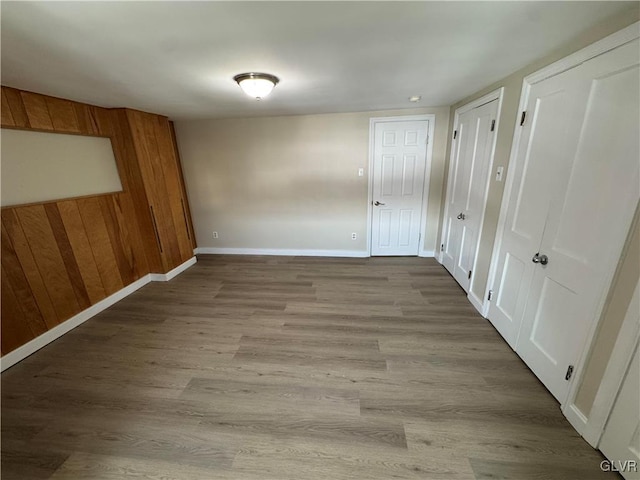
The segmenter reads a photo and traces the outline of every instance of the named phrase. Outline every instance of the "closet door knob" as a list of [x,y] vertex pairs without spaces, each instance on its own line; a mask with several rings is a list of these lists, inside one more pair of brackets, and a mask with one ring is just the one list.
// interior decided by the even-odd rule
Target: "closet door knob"
[[533,255],[532,262],[536,264],[540,263],[542,265],[547,265],[548,263],[548,256],[543,254],[544,255],[540,255],[538,251],[534,256]]
[[458,214],[456,218],[460,220],[464,220],[466,217],[466,215],[462,212]]

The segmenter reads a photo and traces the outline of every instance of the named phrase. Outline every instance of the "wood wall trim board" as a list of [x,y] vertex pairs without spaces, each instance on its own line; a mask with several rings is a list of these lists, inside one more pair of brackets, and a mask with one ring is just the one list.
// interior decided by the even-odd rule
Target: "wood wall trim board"
[[[24,337],[28,341],[0,358],[0,371],[4,371],[35,352],[88,320],[152,281],[168,281],[180,274],[197,262],[196,256],[192,258],[165,274],[147,274],[107,297],[87,308],[55,327],[37,336],[32,335],[30,339],[27,331],[23,332]],[[3,273],[3,290],[5,277]],[[17,308],[15,303],[12,308]]]

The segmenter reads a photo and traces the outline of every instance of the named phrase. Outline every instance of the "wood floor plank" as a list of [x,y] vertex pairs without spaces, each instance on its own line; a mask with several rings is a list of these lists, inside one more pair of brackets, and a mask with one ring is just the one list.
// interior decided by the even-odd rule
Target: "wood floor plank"
[[[602,456],[578,436],[561,413],[558,404],[488,322],[477,314],[453,279],[431,258],[318,258],[202,255],[197,264],[170,281],[149,284],[2,373],[2,478],[103,479],[135,478],[189,480],[441,479],[462,480],[495,479],[524,480],[543,478],[576,480],[604,478],[598,466]],[[109,277],[120,278],[121,271],[103,272],[96,257],[96,265],[79,273],[94,279],[93,297],[109,290]],[[72,249],[88,251],[116,239],[103,227],[90,238],[69,239]],[[89,220],[92,208],[59,210],[63,221]],[[25,262],[25,252],[16,247],[16,259]],[[2,217],[10,237],[11,223]]]

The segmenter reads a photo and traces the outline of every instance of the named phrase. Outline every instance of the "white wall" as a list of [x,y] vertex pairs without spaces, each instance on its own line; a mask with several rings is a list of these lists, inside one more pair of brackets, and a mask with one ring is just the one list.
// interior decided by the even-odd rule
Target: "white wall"
[[[425,250],[435,250],[443,182],[446,142],[449,120],[449,107],[406,110],[240,119],[179,121],[175,123],[177,140],[183,165],[198,247],[300,250],[327,250],[365,252],[368,198],[369,118],[374,117],[431,113],[436,115],[432,165],[430,175],[427,223],[425,231]],[[365,175],[358,178],[358,168],[365,168]],[[220,233],[217,240],[212,238],[212,231]],[[351,240],[352,231],[357,234],[357,240]]]

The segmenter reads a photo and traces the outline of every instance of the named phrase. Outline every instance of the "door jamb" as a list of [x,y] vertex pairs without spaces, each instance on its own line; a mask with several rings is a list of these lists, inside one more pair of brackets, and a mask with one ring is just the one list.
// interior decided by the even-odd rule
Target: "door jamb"
[[418,250],[418,257],[433,257],[433,252],[425,251],[425,230],[427,222],[428,200],[431,175],[432,156],[434,139],[436,114],[421,114],[419,115],[396,116],[384,117],[371,117],[369,120],[369,144],[368,187],[367,226],[367,248],[368,256],[371,256],[372,244],[371,240],[372,234],[372,215],[373,211],[372,207],[373,197],[373,170],[375,139],[375,125],[378,123],[388,122],[415,121],[428,121],[428,125],[425,166],[423,192],[422,197],[422,210],[420,224],[420,240]]
[[[481,218],[478,230],[477,241],[474,254],[474,262],[472,268],[472,272],[476,271],[476,266],[478,258],[481,234],[484,224],[489,191],[491,183],[498,135],[500,124],[504,91],[504,87],[501,87],[489,93],[456,109],[454,116],[453,131],[457,130],[459,123],[459,117],[465,113],[495,100],[498,100],[495,129],[489,161],[489,174],[484,188]],[[447,177],[447,182],[443,220],[443,226],[448,214],[449,199],[452,179],[451,174],[451,170],[456,150],[458,139],[452,139]],[[469,290],[467,293],[467,297],[474,307],[485,317],[488,306],[485,295],[482,300],[472,293],[471,285],[473,285],[474,275],[472,274]],[[441,265],[443,262],[443,254],[442,250],[438,248],[437,260]],[[441,233],[440,246],[445,242],[445,231],[444,226]]]
[[[522,127],[518,125],[520,113],[526,109],[531,85],[575,67],[582,63],[632,41],[640,37],[640,21],[631,25],[596,42],[527,76],[523,80],[520,100],[515,120],[516,124],[514,131],[505,187],[503,194],[492,255],[487,285],[484,298],[487,297],[496,280],[498,254],[500,250],[503,236],[506,225],[506,216],[514,178],[516,156],[521,138]],[[595,310],[595,315],[591,320],[586,337],[575,366],[574,374],[566,396],[561,405],[562,412],[579,434],[584,435],[587,429],[589,421],[574,403],[581,384],[588,352],[593,343],[597,328],[602,318],[604,304],[608,292],[604,292]],[[613,272],[607,272],[608,281],[606,290],[610,289],[613,279]],[[597,434],[599,439],[605,424]]]

